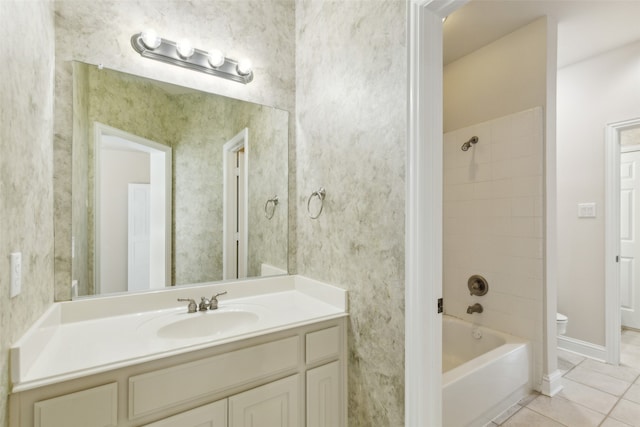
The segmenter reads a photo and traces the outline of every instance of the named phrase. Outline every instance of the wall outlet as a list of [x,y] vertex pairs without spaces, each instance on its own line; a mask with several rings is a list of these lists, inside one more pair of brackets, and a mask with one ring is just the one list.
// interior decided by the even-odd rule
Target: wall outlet
[[11,253],[10,259],[11,257],[10,267],[11,271],[10,286],[10,298],[14,298],[16,296],[20,294],[21,290],[21,252]]

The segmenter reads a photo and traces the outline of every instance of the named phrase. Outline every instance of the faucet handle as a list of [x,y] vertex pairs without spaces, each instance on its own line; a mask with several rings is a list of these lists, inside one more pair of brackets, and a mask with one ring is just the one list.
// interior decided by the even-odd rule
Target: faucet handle
[[195,300],[188,298],[178,298],[177,301],[182,302],[189,302],[188,307],[188,313],[195,313],[197,310],[197,305],[195,301]]
[[214,310],[218,308],[218,302],[217,297],[223,295],[227,294],[227,291],[223,291],[225,292],[218,293],[211,298],[210,301],[209,309],[212,310]]

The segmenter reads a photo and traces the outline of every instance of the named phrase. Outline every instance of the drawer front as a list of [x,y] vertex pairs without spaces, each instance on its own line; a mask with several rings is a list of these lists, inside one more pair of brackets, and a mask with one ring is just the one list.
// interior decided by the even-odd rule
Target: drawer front
[[331,358],[338,358],[340,349],[340,335],[339,326],[329,328],[306,334],[306,363],[311,364],[323,360]]
[[145,427],[227,427],[227,398],[219,401],[196,408],[182,413],[144,426]]
[[105,427],[117,425],[117,383],[111,383],[106,385],[85,390],[34,403],[34,427]]
[[297,368],[299,337],[293,337],[222,354],[186,364],[131,377],[129,381],[129,418],[133,419],[214,393],[222,391],[227,388],[246,384],[276,374]]

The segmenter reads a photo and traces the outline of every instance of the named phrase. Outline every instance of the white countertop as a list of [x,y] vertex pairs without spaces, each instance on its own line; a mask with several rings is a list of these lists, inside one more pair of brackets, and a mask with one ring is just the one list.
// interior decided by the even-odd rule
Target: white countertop
[[[299,276],[282,276],[244,280],[230,283],[174,287],[160,291],[54,303],[28,331],[12,347],[10,352],[13,393],[127,366],[253,337],[315,322],[345,316],[347,312],[347,294],[345,290]],[[158,328],[176,319],[190,319],[196,316],[214,316],[218,313],[236,310],[249,311],[258,314],[258,321],[203,337],[163,338],[156,334]],[[209,297],[221,291],[228,291],[226,295],[219,297],[219,311],[187,313],[187,303],[177,302],[177,298],[191,298],[199,302],[201,296]]]

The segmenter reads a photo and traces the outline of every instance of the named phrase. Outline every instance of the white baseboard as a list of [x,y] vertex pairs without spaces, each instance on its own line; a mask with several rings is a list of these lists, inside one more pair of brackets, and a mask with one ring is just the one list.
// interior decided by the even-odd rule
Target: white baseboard
[[562,372],[559,370],[557,370],[548,375],[544,375],[541,386],[541,393],[547,396],[552,397],[562,390]]
[[558,348],[580,354],[587,357],[601,361],[607,361],[607,352],[605,346],[598,345],[564,336],[558,336]]

